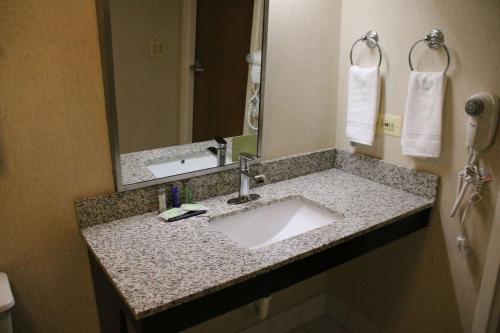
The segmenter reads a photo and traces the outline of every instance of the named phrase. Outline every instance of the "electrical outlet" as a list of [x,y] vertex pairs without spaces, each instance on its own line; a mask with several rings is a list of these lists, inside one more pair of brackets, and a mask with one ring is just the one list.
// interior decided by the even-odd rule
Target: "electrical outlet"
[[166,51],[165,48],[166,50],[165,42],[161,41],[157,41],[159,42],[150,42],[150,55],[153,56],[160,56],[165,55]]
[[401,136],[401,129],[402,117],[400,116],[388,114],[380,113],[377,123],[377,133],[399,137]]

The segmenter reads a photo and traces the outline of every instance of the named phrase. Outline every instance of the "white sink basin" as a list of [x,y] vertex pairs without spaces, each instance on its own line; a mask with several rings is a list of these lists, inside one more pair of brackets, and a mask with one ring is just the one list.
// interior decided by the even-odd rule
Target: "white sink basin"
[[[179,174],[191,172],[210,168],[217,167],[217,159],[215,155],[208,151],[203,152],[169,160],[153,162],[146,166],[153,174],[156,178],[161,178]],[[226,164],[232,163],[230,157],[226,157]]]
[[315,206],[299,198],[294,198],[286,201],[239,214],[220,219],[216,219],[212,221],[214,227],[234,241],[243,246],[250,249],[257,249],[298,235],[326,225],[330,224],[343,218],[340,214],[336,215],[324,209]]

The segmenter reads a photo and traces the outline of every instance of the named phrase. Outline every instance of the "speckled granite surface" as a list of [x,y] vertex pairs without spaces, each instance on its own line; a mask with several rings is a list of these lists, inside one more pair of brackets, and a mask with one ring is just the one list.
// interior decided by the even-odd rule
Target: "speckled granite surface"
[[[83,228],[82,235],[136,318],[140,319],[279,267],[375,229],[432,206],[435,198],[411,193],[336,169],[330,169],[264,186],[252,190],[263,197],[259,200],[239,206],[229,206],[225,202],[236,194],[214,197],[202,202],[211,209],[206,215],[171,223],[162,222],[154,212]],[[210,222],[224,215],[232,214],[281,201],[289,197],[302,197],[337,214],[341,214],[344,218],[334,223],[257,250],[249,250],[240,246],[215,229]],[[430,177],[428,182],[413,182],[406,187],[425,186],[436,187],[437,177]]]
[[[429,197],[435,197],[438,189],[439,177],[426,173],[398,166],[361,154],[353,154],[345,151],[333,149],[327,149],[318,151],[290,156],[266,161],[252,167],[254,172],[266,175],[266,183],[272,183],[329,169],[334,167],[365,178],[412,193]],[[194,190],[195,200],[203,200],[215,196],[233,192],[238,188],[239,180],[237,171],[233,169],[182,180],[119,193],[111,193],[89,198],[77,200],[75,204],[78,224],[82,227],[103,223],[127,217],[155,211],[157,207],[157,189],[162,188],[167,188],[167,198],[170,199],[170,190],[173,185],[181,186],[190,185]]]
[[[138,183],[150,180],[157,179],[147,167],[147,165],[157,162],[164,161],[168,161],[172,159],[178,159],[183,156],[186,157],[205,153],[209,147],[217,147],[217,143],[213,140],[189,144],[160,148],[124,154],[120,154],[122,185],[128,185]],[[232,138],[226,138],[227,144],[227,151],[226,155],[230,158],[232,151]]]
[[340,150],[335,150],[337,151],[334,167],[336,168],[374,181],[383,184],[405,191],[415,194],[431,198],[436,197],[437,195],[439,183],[439,177],[420,171],[399,166],[361,154],[355,154]]
[[[235,191],[239,185],[239,178],[238,171],[233,169],[186,179],[180,181],[117,193],[112,193],[90,198],[81,199],[76,201],[77,221],[81,227],[93,225],[154,211],[158,208],[157,195],[157,189],[162,188],[167,188],[167,197],[170,202],[170,190],[173,185],[182,186],[189,185],[193,188],[194,200],[203,200],[214,196],[227,194]],[[335,160],[335,150],[328,149],[319,151],[266,161],[252,167],[253,172],[266,174],[266,183],[272,183],[332,168]]]

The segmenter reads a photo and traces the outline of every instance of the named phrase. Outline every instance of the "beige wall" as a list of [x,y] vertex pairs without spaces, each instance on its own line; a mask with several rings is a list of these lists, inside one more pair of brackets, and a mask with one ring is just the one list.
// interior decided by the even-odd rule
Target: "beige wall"
[[[149,0],[145,1],[129,0],[111,0],[110,8],[115,76],[115,81],[120,147],[121,153],[126,153],[175,145],[179,144],[179,102],[181,14],[181,0]],[[150,55],[150,42],[165,42],[165,55]]]
[[332,146],[334,138],[335,109],[338,53],[340,0],[270,0],[267,70],[266,77],[263,135],[263,152],[265,157],[270,158]]
[[[400,155],[400,138],[378,136],[374,147],[357,149],[362,152],[396,163],[434,173],[442,177],[441,194],[429,228],[334,270],[332,277],[332,287],[337,294],[390,331],[401,332],[430,332],[457,331],[461,325],[467,332],[471,326],[498,190],[498,180],[485,188],[484,199],[467,221],[467,233],[474,252],[469,258],[459,254],[456,247],[456,237],[459,231],[456,220],[448,217],[455,194],[457,174],[466,162],[464,125],[466,117],[463,106],[469,96],[479,91],[487,90],[500,94],[500,37],[497,33],[500,29],[500,2],[496,0],[479,1],[471,0],[426,0],[416,1],[387,0],[383,1],[358,0],[342,2],[338,95],[339,99],[336,126],[336,147],[350,149],[345,134],[346,86],[349,50],[353,41],[368,30],[373,29],[379,33],[384,57],[382,68],[384,80],[381,105],[381,112],[403,115],[409,71],[407,57],[410,46],[432,28],[438,27],[444,31],[447,45],[452,55],[444,114],[443,155],[438,159],[417,159]],[[434,53],[422,46],[415,53],[415,66],[421,70],[438,70],[443,67],[443,53]],[[484,164],[500,171],[500,135],[497,135],[495,146],[484,155]],[[374,61],[366,53],[357,57],[364,66]]]
[[[0,270],[9,274],[17,304],[13,312],[15,329],[19,332],[96,332],[98,323],[85,247],[76,227],[73,203],[75,199],[112,191],[113,185],[103,92],[94,1],[71,0],[63,2],[51,0],[37,1],[4,0],[0,2],[0,131]],[[276,91],[276,97],[270,99],[268,110],[279,105],[277,96],[292,98],[281,108],[267,112],[266,150],[269,157],[330,145],[334,132],[325,124],[322,134],[312,133],[307,129],[326,117],[330,120],[334,100],[329,93],[333,92],[335,71],[329,76],[314,80],[336,55],[334,46],[326,40],[338,23],[324,16],[335,9],[328,0],[322,0],[318,8],[307,8],[308,1],[296,1],[284,12],[284,1],[272,0],[273,28],[283,31],[271,36],[275,45],[271,62],[280,68],[269,75],[271,91]],[[307,25],[324,38],[310,38],[298,25]],[[279,81],[301,78],[300,85],[292,84],[288,87]],[[307,43],[309,51],[296,47],[293,40]],[[293,98],[310,93],[311,97],[293,104]],[[294,32],[286,33],[287,22],[295,22]],[[301,117],[309,112],[310,116],[305,125],[301,123]],[[277,112],[284,112],[289,120],[281,121],[286,117],[272,116]],[[319,58],[315,54],[325,49],[329,52]],[[310,69],[314,72],[304,78],[301,73]],[[280,47],[291,47],[290,52],[279,52]],[[287,59],[283,65],[279,65],[281,55]],[[295,66],[296,71],[288,71],[289,64]],[[298,137],[290,131],[300,131],[302,136]],[[306,19],[299,12],[307,13],[310,19]]]
[[[390,56],[390,63],[384,62],[386,97],[382,102],[384,110],[401,114],[408,75],[406,56],[409,45],[435,24],[445,31],[453,56],[446,110],[445,143],[450,147],[439,161],[416,161],[399,155],[399,140],[388,137],[377,141],[376,147],[365,152],[405,165],[418,167],[443,176],[443,195],[429,228],[335,270],[330,274],[336,294],[390,330],[416,331],[415,325],[437,331],[456,331],[460,325],[459,307],[463,325],[469,325],[477,291],[492,213],[475,216],[470,234],[477,255],[467,258],[457,255],[455,248],[456,227],[446,216],[455,187],[455,174],[463,165],[463,102],[468,95],[483,89],[499,90],[499,78],[497,60],[499,40],[493,32],[498,31],[499,2],[494,0],[484,1],[480,7],[470,0],[457,7],[456,1],[427,0],[418,2],[391,0],[374,3],[368,0],[344,1],[340,33],[339,2],[328,0],[296,0],[271,0],[270,37],[264,136],[264,151],[266,158],[331,146],[336,141],[340,147],[348,147],[343,132],[345,121],[345,78],[348,49],[353,40],[370,28],[379,30],[386,60]],[[15,325],[19,332],[93,332],[97,330],[97,318],[85,248],[76,228],[73,204],[74,199],[113,190],[101,75],[94,4],[93,0],[43,1],[2,0],[0,4],[0,193],[0,271],[9,272],[17,303],[14,312]],[[492,212],[497,193],[489,188],[481,209]],[[488,155],[489,164],[498,169],[498,136],[496,150]],[[337,64],[340,64],[337,114]],[[486,33],[483,38],[475,29]]]
[[73,201],[78,198],[113,190],[113,184],[104,105],[94,1],[2,0],[0,4],[0,255],[0,270],[9,273],[17,306],[13,312],[16,332],[97,332],[97,317],[85,248],[75,222]]

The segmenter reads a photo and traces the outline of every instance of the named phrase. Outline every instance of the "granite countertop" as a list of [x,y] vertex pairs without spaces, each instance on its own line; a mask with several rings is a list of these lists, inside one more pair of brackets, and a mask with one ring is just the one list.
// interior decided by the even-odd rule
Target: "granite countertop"
[[[256,276],[318,252],[432,206],[435,198],[420,196],[385,185],[336,169],[323,171],[255,188],[253,192],[261,194],[262,199],[242,205],[230,206],[225,202],[236,194],[214,197],[201,202],[210,209],[207,214],[171,223],[163,222],[154,212],[83,228],[82,233],[89,247],[135,317],[140,319]],[[298,197],[344,217],[337,222],[256,250],[250,250],[240,246],[215,229],[210,222],[221,217],[282,201],[291,197]]]
[[[123,154],[120,154],[121,173],[122,183],[124,185],[128,185],[147,181],[157,179],[153,173],[147,168],[148,165],[157,162],[161,162],[199,154],[206,153],[209,147],[217,147],[217,142],[213,140],[206,141],[188,144],[166,147],[147,150]],[[232,137],[225,138],[227,142],[227,149],[226,156],[231,156],[232,150]]]

